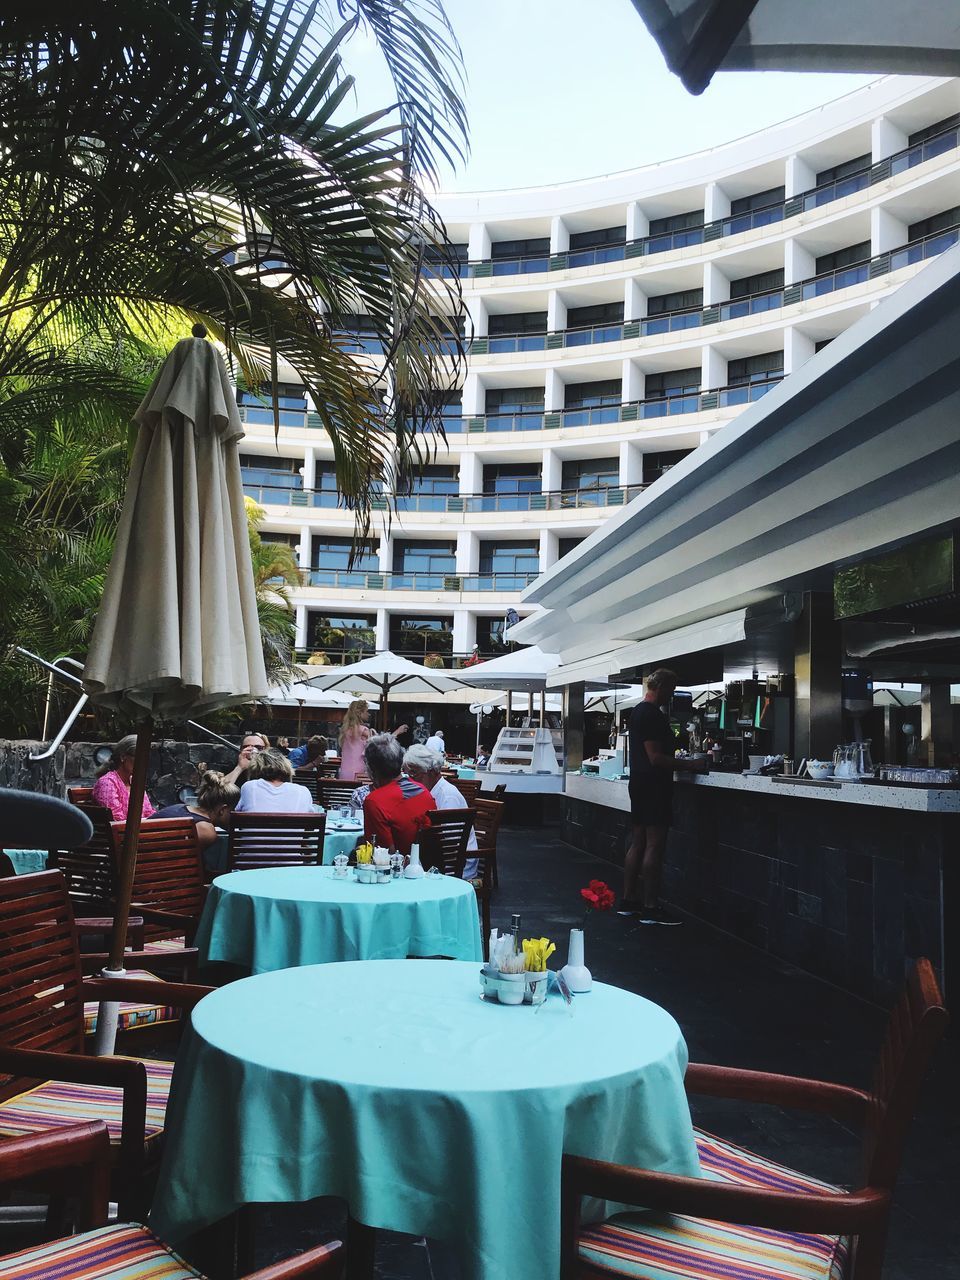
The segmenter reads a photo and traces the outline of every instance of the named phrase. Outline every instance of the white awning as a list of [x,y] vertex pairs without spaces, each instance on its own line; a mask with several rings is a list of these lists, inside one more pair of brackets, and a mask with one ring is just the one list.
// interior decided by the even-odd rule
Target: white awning
[[627,647],[620,651],[621,669],[644,667],[667,662],[685,655],[697,653],[746,640],[748,633],[747,622],[749,610],[741,609],[708,620],[663,633]]

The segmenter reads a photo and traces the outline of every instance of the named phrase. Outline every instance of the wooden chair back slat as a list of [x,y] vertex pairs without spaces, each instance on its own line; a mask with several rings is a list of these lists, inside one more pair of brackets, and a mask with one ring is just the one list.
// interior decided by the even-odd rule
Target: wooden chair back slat
[[229,833],[228,864],[231,871],[321,864],[326,821],[325,814],[264,814],[235,812],[231,816]]
[[112,850],[111,815],[107,808],[81,800],[77,805],[91,820],[94,830],[91,839],[84,845],[68,850],[60,850],[57,855],[57,865],[63,873],[76,916],[96,916],[111,913],[116,891],[116,880]]
[[328,810],[333,806],[349,804],[354,791],[362,784],[355,781],[343,781],[332,778],[318,778],[317,783],[317,802]]
[[93,787],[77,787],[71,787],[67,789],[67,798],[70,803],[76,806],[83,804],[93,804]]
[[0,881],[0,1042],[10,1047],[81,1053],[83,1049],[83,1023],[80,958],[74,930],[74,918],[63,875],[57,870]]
[[870,1186],[893,1188],[921,1085],[934,1051],[945,1031],[949,1019],[930,961],[923,958],[917,961],[908,976],[905,988],[891,1012],[875,1071],[871,1102],[865,1128],[866,1183]]
[[427,869],[435,865],[446,875],[462,877],[467,853],[467,843],[474,824],[474,812],[471,808],[435,810],[428,814],[429,824],[420,831],[420,847],[421,861]]
[[452,785],[461,793],[468,805],[472,807],[476,799],[480,798],[481,781],[477,779],[458,779],[455,775],[451,780]]
[[[203,870],[195,823],[187,818],[153,819],[142,822],[139,833],[132,896],[134,906],[175,913],[198,921],[204,904]],[[143,936],[147,942],[182,934],[182,928],[145,919]],[[126,822],[111,823],[113,858],[119,871]]]
[[500,801],[504,800],[507,792],[507,784],[502,783],[495,786],[491,794],[492,799]]
[[476,812],[475,826],[478,843],[482,849],[489,848],[496,849],[498,835],[505,809],[505,802],[478,797],[473,805]]

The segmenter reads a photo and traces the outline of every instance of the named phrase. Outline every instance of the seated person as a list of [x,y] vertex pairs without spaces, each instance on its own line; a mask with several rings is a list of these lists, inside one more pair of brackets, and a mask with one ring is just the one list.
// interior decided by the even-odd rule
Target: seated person
[[350,798],[350,804],[353,809],[357,810],[361,810],[365,801],[371,790],[371,786],[366,782],[353,791]]
[[244,782],[240,790],[240,797],[236,812],[267,813],[312,813],[313,801],[309,788],[293,781],[294,774],[293,767],[287,757],[277,750],[268,748],[255,753],[248,767],[248,781]]
[[371,779],[369,793],[363,803],[365,837],[378,845],[393,848],[404,854],[409,854],[411,845],[417,841],[419,831],[428,824],[426,815],[437,806],[429,790],[402,774],[403,749],[392,734],[379,734],[369,739],[364,750],[364,760]]
[[[232,769],[224,775],[224,782],[233,784],[239,787],[247,780],[249,764],[256,752],[270,747],[270,742],[266,735],[252,732],[243,736],[236,763]],[[207,768],[205,762],[197,766],[201,773]]]
[[288,754],[290,761],[296,771],[307,770],[314,770],[323,759],[326,748],[326,739],[319,735],[312,735],[304,745],[292,748]]
[[[112,821],[127,821],[130,791],[137,741],[137,735],[131,734],[121,739],[113,748],[110,760],[100,769],[92,790],[92,803],[106,808],[110,811]],[[148,796],[144,794],[142,804],[142,818],[148,818],[155,812]]]
[[484,768],[488,765],[492,749],[488,744],[481,744],[476,759],[476,766],[480,768]]
[[[444,758],[440,753],[429,749],[426,745],[415,744],[406,751],[403,762],[405,770],[409,777],[420,783],[430,791],[435,803],[435,809],[466,809],[471,807],[457,788],[441,776]],[[466,858],[462,878],[471,880],[477,877],[479,870],[478,858]],[[476,852],[478,848],[476,833],[471,829],[466,850]]]
[[195,801],[191,804],[180,803],[168,806],[154,814],[154,818],[191,818],[195,823],[199,846],[202,852],[217,839],[216,825],[225,826],[231,813],[236,807],[240,797],[240,788],[224,781],[223,773],[211,770],[203,774]]

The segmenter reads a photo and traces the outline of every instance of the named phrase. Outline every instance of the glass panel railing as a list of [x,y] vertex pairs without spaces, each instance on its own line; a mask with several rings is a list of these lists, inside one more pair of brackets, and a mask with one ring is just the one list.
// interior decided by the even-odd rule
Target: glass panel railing
[[[889,159],[889,174],[894,175],[903,172],[939,155],[956,148],[960,143],[960,128],[955,127],[897,153]],[[881,180],[879,176],[875,180]]]
[[549,270],[549,252],[514,258],[501,258],[477,260],[469,262],[467,274],[470,278],[515,275],[545,272]]
[[266,483],[243,478],[243,494],[261,505],[306,505],[307,499],[300,477],[294,477],[289,484]]
[[719,318],[720,322],[779,308],[783,305],[783,290],[753,295],[721,303],[719,307]]
[[715,224],[720,226],[722,236],[732,235],[782,221],[784,214],[784,203],[780,202],[775,204],[729,216],[720,220]]
[[306,585],[313,587],[366,589],[371,585],[370,580],[372,576],[378,586],[384,577],[374,570],[354,569],[343,569],[314,567],[305,571]]
[[483,418],[485,430],[489,432],[509,432],[533,430],[541,430],[543,426],[543,409],[541,408],[512,414],[488,414]]
[[336,491],[323,489],[312,491],[310,495],[310,506],[328,509],[337,509],[341,504],[340,494]]
[[701,309],[687,311],[666,313],[661,315],[646,318],[640,322],[641,335],[645,336],[678,331],[701,326],[703,322]]
[[623,336],[623,322],[606,324],[582,328],[563,330],[563,339],[565,347],[574,347],[621,340]]
[[652,254],[703,243],[704,237],[704,226],[696,227],[645,237],[635,243],[642,245],[641,252],[645,254]]
[[448,508],[448,497],[457,495],[455,491],[453,494],[427,493],[404,495],[396,498],[396,507],[397,511],[445,512]]
[[544,350],[546,346],[546,333],[538,333],[534,334],[508,335],[491,336],[486,339],[488,352],[492,354],[497,353],[509,353],[538,350]]
[[802,201],[802,208],[797,209],[797,212],[811,210],[845,197],[869,186],[871,181],[869,167],[859,172],[823,185],[800,194],[797,198]]
[[612,244],[568,251],[566,267],[573,268],[600,264],[613,261],[622,261],[625,256],[625,244]]
[[[267,407],[247,405],[240,408],[241,421],[249,425],[274,426],[274,418],[272,409]],[[280,426],[293,429],[305,429],[308,425],[308,417],[306,411],[289,411],[281,409],[279,413]]]
[[870,261],[865,261],[801,282],[802,299],[806,300],[834,292],[869,279],[870,273]]
[[446,263],[424,263],[421,269],[421,275],[427,278],[467,278],[469,274],[469,264],[465,262],[458,262],[455,268]]
[[462,588],[464,592],[508,592],[515,593],[523,590],[538,578],[539,572],[519,573],[474,574],[464,575],[462,579]]
[[700,408],[700,391],[683,394],[672,395],[652,400],[646,400],[639,403],[639,418],[644,419],[649,419],[688,413],[698,412]]
[[960,227],[953,227],[918,240],[891,252],[889,256],[890,263],[889,270],[894,271],[902,267],[936,256],[956,243],[960,237]]
[[617,423],[620,419],[620,408],[619,404],[567,409],[562,411],[562,426],[566,428],[611,423]]
[[384,576],[384,585],[391,590],[430,591],[441,591],[445,589],[445,583],[456,576],[455,561],[449,570],[432,571],[394,572]]
[[783,375],[775,376],[769,376],[766,380],[753,383],[746,383],[722,388],[719,392],[719,403],[720,407],[736,406],[753,402],[761,398],[771,389],[782,381]]
[[356,354],[366,354],[383,355],[383,343],[381,338],[375,335],[340,333],[335,335],[342,350]]
[[528,511],[537,506],[544,506],[542,496],[539,492],[535,493],[523,492],[525,493],[499,493],[468,496],[465,500],[467,510],[474,512],[498,512],[508,511],[513,512]]

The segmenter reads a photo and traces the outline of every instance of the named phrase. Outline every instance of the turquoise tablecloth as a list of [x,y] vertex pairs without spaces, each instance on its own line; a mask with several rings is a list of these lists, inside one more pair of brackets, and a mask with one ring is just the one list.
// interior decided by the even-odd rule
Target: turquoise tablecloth
[[476,771],[474,767],[470,766],[457,766],[456,770],[458,778],[465,779],[472,779],[476,778]]
[[356,848],[357,842],[363,833],[362,823],[346,829],[331,825],[331,821],[328,815],[323,848],[323,864],[328,866],[333,864],[334,857],[340,853],[352,855]]
[[6,848],[4,852],[11,862],[15,873],[19,875],[43,871],[47,868],[48,854],[47,850],[31,849],[12,849]]
[[[301,968],[247,978],[216,991],[198,1005],[178,1057],[167,1115],[163,1160],[150,1226],[171,1243],[247,1203],[304,1201],[323,1194],[344,1197],[354,1217],[374,1227],[453,1240],[460,1249],[463,1280],[559,1280],[560,1155],[567,1152],[693,1176],[699,1168],[682,1078],[688,1057],[680,1029],[665,1011],[636,995],[599,983],[570,1010],[554,995],[538,1010],[481,1002],[476,964],[389,961]],[[588,1220],[613,1207],[588,1203]]]
[[300,867],[232,873],[213,880],[195,940],[202,961],[227,961],[260,973],[292,967],[342,961],[437,956],[479,961],[482,957],[477,901],[472,885],[448,876],[393,881],[385,885],[363,885],[352,879],[335,879],[331,868]]

